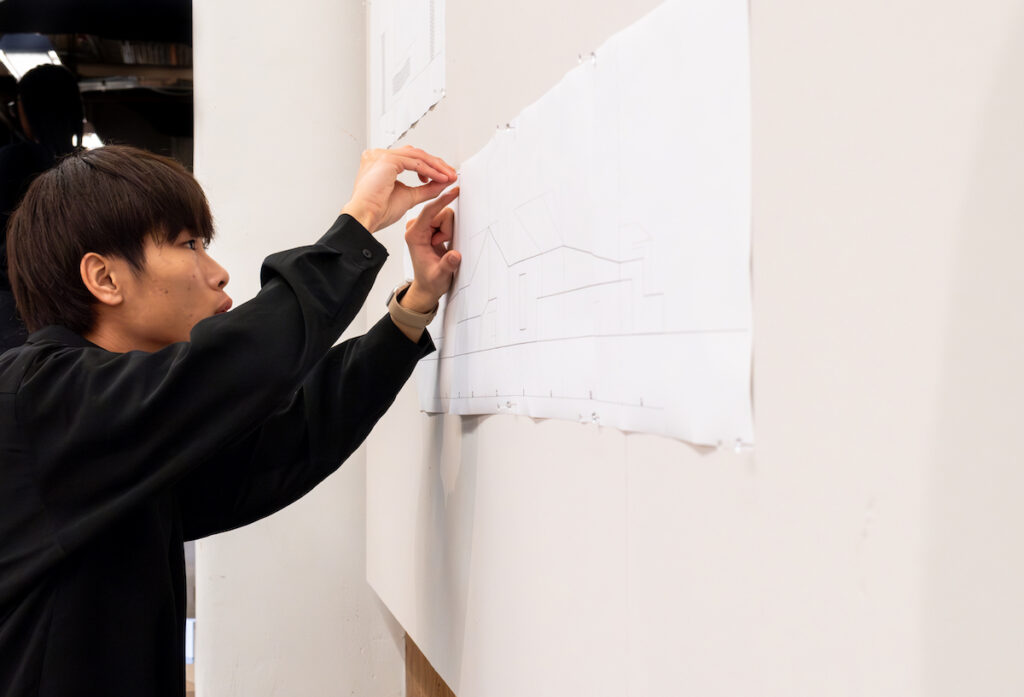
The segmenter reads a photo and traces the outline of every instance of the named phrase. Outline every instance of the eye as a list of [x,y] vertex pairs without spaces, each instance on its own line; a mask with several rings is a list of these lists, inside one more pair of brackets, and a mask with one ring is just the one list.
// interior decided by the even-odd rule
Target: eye
[[197,249],[196,242],[198,242],[194,239],[190,239],[185,243],[188,248],[193,251]]

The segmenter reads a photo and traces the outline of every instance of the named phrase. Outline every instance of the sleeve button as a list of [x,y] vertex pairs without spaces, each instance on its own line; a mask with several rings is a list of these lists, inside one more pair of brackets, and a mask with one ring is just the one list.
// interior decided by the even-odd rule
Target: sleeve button
[[373,253],[368,249],[363,249],[362,251],[362,255],[367,259],[371,259],[373,257]]

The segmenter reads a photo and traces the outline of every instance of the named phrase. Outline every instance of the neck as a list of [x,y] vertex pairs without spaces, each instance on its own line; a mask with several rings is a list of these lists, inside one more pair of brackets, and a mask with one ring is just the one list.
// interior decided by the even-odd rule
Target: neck
[[124,353],[132,349],[126,347],[125,342],[119,341],[117,337],[108,335],[98,330],[94,330],[83,334],[83,337],[91,343],[113,353]]
[[108,351],[115,353],[125,353],[135,350],[150,352],[156,351],[160,347],[147,346],[138,341],[131,333],[124,331],[115,323],[101,315],[94,324],[93,328],[83,334],[83,338],[96,345]]

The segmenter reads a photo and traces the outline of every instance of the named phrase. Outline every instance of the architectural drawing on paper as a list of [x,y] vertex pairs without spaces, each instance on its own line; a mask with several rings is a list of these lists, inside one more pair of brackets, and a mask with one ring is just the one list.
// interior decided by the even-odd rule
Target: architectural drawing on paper
[[462,165],[455,245],[464,260],[444,309],[430,329],[440,350],[420,362],[417,377],[422,409],[433,412],[505,413],[593,422],[626,430],[658,433],[700,444],[749,444],[753,441],[750,398],[751,316],[749,265],[749,98],[745,3],[726,3],[733,9],[703,14],[694,2],[669,2],[586,57],[550,91],[495,134],[490,143]]

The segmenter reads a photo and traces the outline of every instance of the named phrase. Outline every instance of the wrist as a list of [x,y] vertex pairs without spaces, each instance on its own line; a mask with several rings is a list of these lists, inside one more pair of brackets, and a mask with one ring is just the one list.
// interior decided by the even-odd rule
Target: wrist
[[368,232],[373,233],[376,231],[377,217],[369,210],[365,207],[361,206],[350,201],[341,209],[341,214],[346,214],[350,216],[362,225]]
[[399,300],[399,304],[403,307],[412,311],[422,313],[432,313],[438,304],[439,298],[423,290],[415,279]]

